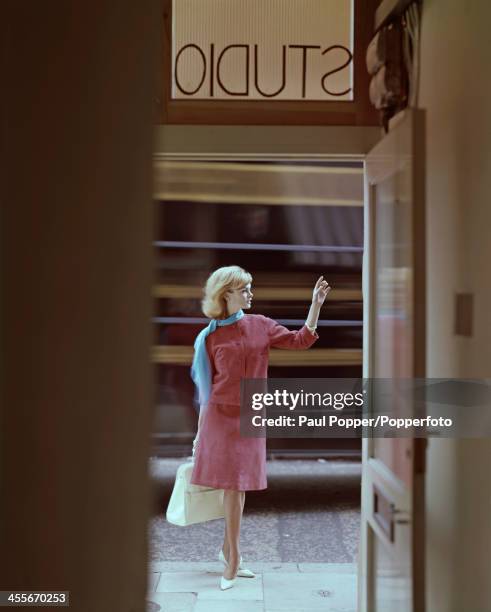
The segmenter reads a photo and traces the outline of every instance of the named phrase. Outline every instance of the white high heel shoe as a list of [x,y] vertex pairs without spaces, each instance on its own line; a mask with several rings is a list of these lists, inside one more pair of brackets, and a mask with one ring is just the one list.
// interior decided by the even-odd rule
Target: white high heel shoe
[[221,590],[226,590],[232,588],[235,583],[237,579],[236,577],[230,580],[225,578],[224,576],[221,577],[220,586]]
[[[244,567],[243,564],[242,556],[240,557],[239,568],[237,573],[237,577],[255,578],[254,572]],[[220,550],[219,555],[219,559],[225,566],[229,565],[223,553],[223,550]]]

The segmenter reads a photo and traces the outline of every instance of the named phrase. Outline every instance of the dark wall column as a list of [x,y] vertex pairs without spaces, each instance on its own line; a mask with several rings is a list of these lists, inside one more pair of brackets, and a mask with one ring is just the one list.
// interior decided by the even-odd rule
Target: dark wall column
[[4,16],[2,103],[5,107],[2,144],[1,311],[0,568],[0,589],[70,589],[72,611],[144,611],[147,552],[146,531],[152,496],[146,470],[152,415],[152,374],[149,362],[152,270],[152,108],[155,91],[155,61],[160,19],[157,2],[127,0],[72,3],[64,1],[10,3]]

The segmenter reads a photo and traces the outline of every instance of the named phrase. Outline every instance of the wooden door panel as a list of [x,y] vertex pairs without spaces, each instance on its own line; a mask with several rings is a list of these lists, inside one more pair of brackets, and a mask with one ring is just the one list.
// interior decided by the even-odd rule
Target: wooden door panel
[[[366,157],[366,246],[364,269],[366,306],[363,319],[368,327],[364,349],[364,378],[391,380],[390,416],[412,413],[412,397],[398,393],[399,380],[425,377],[425,306],[424,159],[424,111],[406,110],[404,117],[374,148]],[[374,438],[363,439],[362,509],[361,526],[359,612],[379,612],[388,610],[402,612],[424,612],[424,465],[425,439],[408,437]],[[372,394],[370,410],[377,411],[377,394]]]

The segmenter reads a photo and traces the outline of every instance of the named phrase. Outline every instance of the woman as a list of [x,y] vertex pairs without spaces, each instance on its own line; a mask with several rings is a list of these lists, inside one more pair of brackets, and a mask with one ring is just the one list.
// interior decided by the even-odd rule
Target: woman
[[266,438],[240,437],[240,378],[267,378],[268,348],[308,349],[317,339],[316,327],[320,309],[331,288],[322,276],[317,280],[305,325],[298,331],[292,331],[263,315],[245,315],[243,310],[251,308],[253,294],[251,290],[252,276],[237,265],[215,269],[206,282],[202,310],[213,321],[196,337],[194,359],[191,373],[198,389],[200,408],[198,431],[195,441],[195,459],[191,483],[224,490],[225,531],[223,547],[218,558],[226,565],[220,586],[222,590],[232,587],[238,577],[254,577],[254,573],[243,566],[239,550],[240,524],[247,490],[262,490],[267,488],[266,469]]

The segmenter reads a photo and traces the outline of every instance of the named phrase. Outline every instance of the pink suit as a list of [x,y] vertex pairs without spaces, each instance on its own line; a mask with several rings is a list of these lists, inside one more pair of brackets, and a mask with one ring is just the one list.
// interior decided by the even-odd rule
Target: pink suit
[[219,327],[205,339],[211,366],[212,384],[210,398],[204,414],[195,456],[195,463],[190,483],[222,489],[245,490],[261,490],[267,488],[266,467],[266,438],[240,437],[240,378],[267,378],[269,348],[308,349],[318,338],[317,332],[311,333],[305,325],[298,331],[293,331],[262,315],[246,314],[233,324]]

